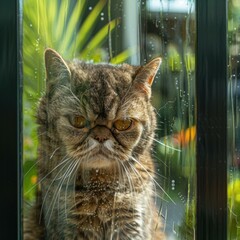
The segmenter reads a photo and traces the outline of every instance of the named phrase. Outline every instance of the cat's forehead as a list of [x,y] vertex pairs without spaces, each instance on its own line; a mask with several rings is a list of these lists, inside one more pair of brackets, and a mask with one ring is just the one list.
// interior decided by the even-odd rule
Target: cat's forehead
[[87,115],[94,116],[101,116],[104,118],[112,119],[116,117],[117,112],[122,101],[128,92],[132,84],[133,79],[134,75],[134,69],[130,66],[125,64],[125,65],[114,66],[107,64],[91,64],[80,62],[74,62],[74,64],[71,68],[74,86],[73,87],[77,96],[85,101]]
[[103,64],[105,63],[98,64],[88,63],[77,60],[74,60],[70,65],[71,72],[73,73],[74,78],[76,78],[75,80],[79,79],[81,81],[95,82],[110,81],[119,85],[124,84],[131,83],[132,79],[135,74],[136,70],[136,68],[132,66],[127,64],[119,65]]

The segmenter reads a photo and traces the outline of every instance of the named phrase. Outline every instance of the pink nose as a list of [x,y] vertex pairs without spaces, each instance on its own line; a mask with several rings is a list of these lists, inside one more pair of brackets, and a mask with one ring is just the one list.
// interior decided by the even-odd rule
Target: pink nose
[[111,135],[111,132],[107,127],[103,126],[96,126],[96,127],[92,129],[92,137],[100,143],[102,143],[109,139]]

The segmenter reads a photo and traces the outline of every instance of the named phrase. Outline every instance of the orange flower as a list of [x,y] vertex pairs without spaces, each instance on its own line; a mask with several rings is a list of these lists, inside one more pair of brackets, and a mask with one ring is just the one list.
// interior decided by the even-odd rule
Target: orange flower
[[35,175],[34,174],[31,178],[31,182],[32,184],[36,184],[37,182],[37,176]]
[[185,146],[190,143],[190,142],[195,140],[196,136],[196,126],[192,126],[192,127],[185,129],[187,130],[182,130],[178,133],[174,135],[174,142],[179,145]]

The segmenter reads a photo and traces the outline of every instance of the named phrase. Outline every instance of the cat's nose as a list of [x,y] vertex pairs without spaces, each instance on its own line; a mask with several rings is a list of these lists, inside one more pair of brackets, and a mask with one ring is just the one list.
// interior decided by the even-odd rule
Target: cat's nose
[[101,143],[102,143],[107,140],[108,140],[108,138],[104,136],[95,136],[94,139]]
[[110,138],[111,134],[111,132],[107,127],[103,126],[96,126],[92,131],[92,137],[100,143],[102,143],[106,141]]

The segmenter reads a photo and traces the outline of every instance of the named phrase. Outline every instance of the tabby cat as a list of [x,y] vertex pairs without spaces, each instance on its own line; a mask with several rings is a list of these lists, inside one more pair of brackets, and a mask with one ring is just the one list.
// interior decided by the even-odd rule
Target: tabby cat
[[151,93],[151,86],[161,62],[161,58],[156,58],[144,66],[133,66],[126,64],[118,65],[86,63],[78,60],[66,61],[55,51],[48,48],[45,52],[46,82],[46,92],[40,101],[37,116],[39,142],[38,159],[38,174],[39,184],[36,203],[32,208],[29,215],[24,222],[24,240],[37,240],[41,239],[58,240],[151,240],[164,239],[160,218],[157,209],[154,204],[154,165],[151,155],[152,141],[156,124],[156,117],[150,101]]

